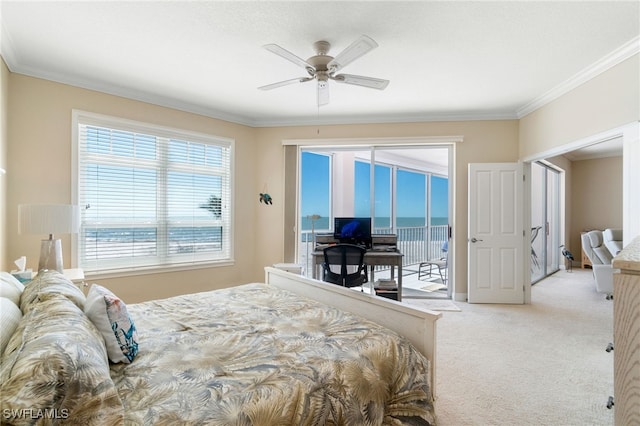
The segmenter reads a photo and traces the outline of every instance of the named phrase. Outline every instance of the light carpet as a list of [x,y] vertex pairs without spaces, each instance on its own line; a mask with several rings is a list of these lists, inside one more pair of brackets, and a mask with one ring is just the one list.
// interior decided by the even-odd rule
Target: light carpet
[[414,306],[418,306],[425,309],[436,311],[447,311],[458,312],[461,310],[460,307],[450,300],[446,299],[436,299],[414,298],[407,298],[403,297],[402,302]]
[[456,303],[462,307],[461,312],[444,314],[438,322],[437,343],[437,397],[434,404],[440,426],[483,425],[551,425],[556,426],[613,425],[613,411],[606,408],[607,398],[613,394],[613,354],[605,351],[606,345],[613,340],[613,303],[596,292],[591,270],[575,270],[571,272],[560,271],[532,287],[532,305],[505,305]]

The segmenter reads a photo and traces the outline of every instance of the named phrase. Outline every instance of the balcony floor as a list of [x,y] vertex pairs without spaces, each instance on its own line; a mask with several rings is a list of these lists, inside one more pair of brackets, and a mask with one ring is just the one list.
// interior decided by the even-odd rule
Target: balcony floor
[[[409,298],[444,299],[449,299],[447,288],[443,283],[437,272],[435,270],[432,276],[418,280],[418,264],[408,265],[403,267],[403,287],[402,298]],[[388,269],[375,272],[375,280],[381,279],[390,278],[390,271]],[[370,285],[365,283],[365,291],[370,291]]]

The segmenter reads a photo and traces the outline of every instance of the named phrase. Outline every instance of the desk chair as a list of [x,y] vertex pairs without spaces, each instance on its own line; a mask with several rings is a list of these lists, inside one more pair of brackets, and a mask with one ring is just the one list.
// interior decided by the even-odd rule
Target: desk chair
[[324,281],[347,287],[355,287],[362,286],[368,279],[364,258],[367,249],[360,246],[349,244],[337,244],[332,246],[327,247],[323,250],[324,258],[324,263],[322,264]]
[[442,253],[443,251],[443,256],[436,260],[431,260],[422,262],[419,264],[418,279],[419,280],[425,277],[431,278],[436,267],[443,284],[447,285],[446,284],[447,279],[446,274],[448,266],[447,258],[448,248],[448,241],[445,241],[441,248]]

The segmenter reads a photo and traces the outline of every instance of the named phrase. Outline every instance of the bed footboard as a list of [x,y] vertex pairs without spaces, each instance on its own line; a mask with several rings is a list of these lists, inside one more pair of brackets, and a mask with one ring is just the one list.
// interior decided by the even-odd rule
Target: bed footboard
[[436,322],[442,315],[441,313],[408,306],[392,300],[311,279],[270,267],[265,267],[265,282],[269,284],[358,315],[395,331],[404,336],[430,361],[431,371],[430,383],[433,396],[436,396],[435,378],[436,364]]

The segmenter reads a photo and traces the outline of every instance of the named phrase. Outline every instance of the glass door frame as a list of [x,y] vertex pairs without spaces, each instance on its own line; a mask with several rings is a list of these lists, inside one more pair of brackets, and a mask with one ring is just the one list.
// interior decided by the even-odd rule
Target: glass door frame
[[[343,145],[307,144],[297,146],[297,156],[298,160],[296,202],[296,246],[295,251],[296,261],[300,261],[300,250],[304,248],[298,246],[301,242],[303,213],[301,203],[301,166],[302,152],[316,150],[320,152],[328,153],[333,150],[340,151],[357,151],[361,153],[367,151],[371,152],[369,164],[379,164],[391,168],[392,184],[396,181],[395,171],[399,168],[415,171],[415,167],[407,166],[403,164],[392,165],[386,160],[376,161],[376,152],[380,153],[386,150],[415,149],[446,149],[447,160],[446,173],[439,171],[429,173],[430,175],[448,178],[448,194],[447,207],[449,227],[448,244],[449,252],[447,292],[449,297],[453,296],[455,286],[454,275],[454,254],[451,228],[455,219],[455,213],[453,208],[455,197],[455,169],[454,165],[455,153],[455,144],[451,143],[425,144],[378,144],[374,142],[370,144]],[[392,188],[391,195],[390,227],[393,231],[397,225],[394,219],[397,213],[395,207],[396,191]],[[375,199],[375,167],[369,167],[370,177],[370,201]],[[333,172],[331,172],[330,185],[330,192],[337,183]],[[373,219],[376,214],[374,203],[370,203],[370,215]],[[332,201],[330,217],[334,216],[334,206]],[[431,218],[426,216],[427,225],[431,223]],[[332,158],[330,167],[334,167],[335,163]],[[429,216],[431,211],[427,211],[424,215]],[[432,203],[428,194],[428,204]]]
[[[562,171],[551,165],[541,161],[531,162],[531,217],[532,221],[531,262],[531,285],[536,283],[559,270],[560,254],[560,246],[562,227],[562,205],[561,201],[562,185]],[[533,226],[535,216],[540,217],[541,221],[539,226]],[[541,174],[534,173],[534,167],[540,167]],[[533,194],[537,184],[540,193]],[[541,178],[541,182],[533,182],[536,177]],[[532,209],[539,209],[536,216]],[[539,201],[533,198],[539,194]]]

